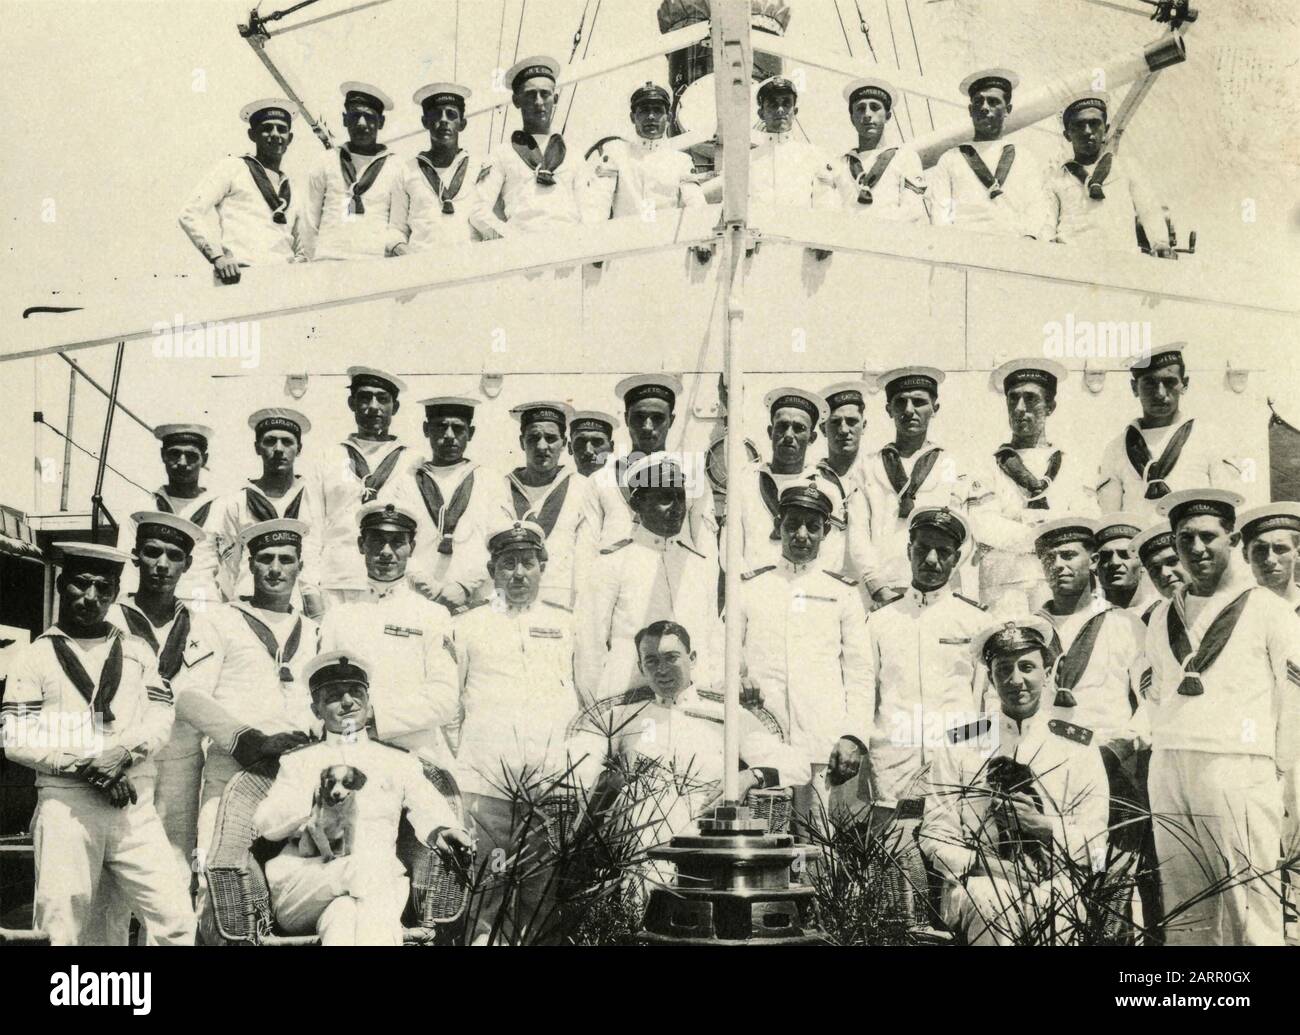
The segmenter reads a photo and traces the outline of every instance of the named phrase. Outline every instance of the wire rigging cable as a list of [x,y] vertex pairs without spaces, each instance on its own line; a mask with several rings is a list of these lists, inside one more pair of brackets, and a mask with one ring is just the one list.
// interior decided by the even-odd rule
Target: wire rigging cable
[[[895,58],[896,66],[901,72],[902,68],[900,54],[897,43],[889,0],[884,0],[885,9]],[[908,130],[915,137],[915,130],[913,118],[910,108],[910,101],[908,96],[905,92],[903,96],[904,108],[907,114]],[[906,137],[903,132],[901,124],[898,125],[900,136],[906,143]]]
[[[584,62],[589,54],[591,44],[594,37],[594,31],[599,15],[603,0],[597,0],[591,23],[586,35],[586,41],[582,55]],[[561,134],[565,133],[574,104],[579,83],[574,83],[571,88],[564,118],[560,130]],[[574,53],[576,53],[578,38],[578,34],[575,34],[574,47]],[[584,7],[583,17],[585,21],[586,8]],[[569,60],[572,64],[573,54]],[[581,32],[581,24],[578,31]]]
[[[496,55],[496,66],[500,70],[504,29],[505,13],[507,0],[502,0]],[[497,114],[497,107],[491,109],[487,148],[489,154],[491,151],[495,137],[495,125]],[[503,110],[502,115],[503,122],[507,115]]]
[[[518,61],[522,34],[522,30],[526,14],[527,4],[527,0],[521,0],[520,10],[513,56],[511,60],[512,65]],[[503,111],[503,115],[499,138],[500,142],[504,142],[507,124],[507,120]]]
[[[917,66],[918,75],[924,76],[918,42],[909,0],[904,0]],[[935,130],[935,124],[933,116],[932,103],[928,96],[926,100],[927,113],[931,130]]]
[[859,0],[854,0],[855,8],[857,12],[859,21],[859,27],[873,60],[878,64],[879,62],[874,50],[870,37],[868,26],[860,5]]
[[839,0],[833,0],[835,11],[846,46],[847,52],[851,58],[853,53],[840,5]]
[[[63,431],[46,421],[43,416],[39,416],[35,422],[48,428],[63,440],[98,463],[100,458],[94,453],[88,450],[66,435]],[[147,495],[152,495],[152,491],[131,479],[106,462],[104,465],[107,470],[111,471],[124,481],[139,489]]]

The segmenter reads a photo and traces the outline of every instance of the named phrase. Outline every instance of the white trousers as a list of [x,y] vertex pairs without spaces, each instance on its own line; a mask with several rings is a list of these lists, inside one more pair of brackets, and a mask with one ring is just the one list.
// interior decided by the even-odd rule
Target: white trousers
[[1166,945],[1281,945],[1283,920],[1278,864],[1281,833],[1282,798],[1272,758],[1262,756],[1159,749],[1153,750],[1148,783],[1166,921]]
[[195,919],[188,894],[188,873],[179,867],[152,801],[152,780],[137,780],[138,803],[119,810],[110,805],[99,792],[88,787],[41,787],[33,822],[36,881],[34,924],[49,934],[52,945],[84,945],[88,936],[119,944],[126,934],[90,923],[102,877],[109,874],[126,904],[147,926],[156,945],[193,945],[195,933]]
[[1077,939],[1074,934],[1084,923],[1085,906],[1066,878],[1027,884],[1005,875],[972,875],[962,884],[946,880],[941,901],[941,917],[947,927],[964,932],[967,943],[975,946],[1024,944],[1047,945],[1069,944]]
[[275,917],[288,934],[319,933],[323,945],[400,946],[403,940],[401,917],[409,895],[409,881],[395,857],[361,856],[355,855],[324,862],[318,857],[299,857],[292,845],[265,866]]

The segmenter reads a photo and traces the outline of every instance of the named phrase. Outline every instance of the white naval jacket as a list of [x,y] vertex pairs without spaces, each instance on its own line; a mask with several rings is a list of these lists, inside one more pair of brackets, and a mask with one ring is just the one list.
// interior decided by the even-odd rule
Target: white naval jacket
[[879,795],[889,800],[924,796],[924,787],[919,780],[944,742],[948,730],[976,719],[987,681],[984,669],[973,664],[970,642],[990,621],[983,609],[947,586],[926,593],[909,586],[902,597],[870,613],[866,626],[868,646],[868,688],[873,708],[869,749]]
[[[180,227],[210,262],[228,251],[240,265],[256,266],[286,263],[305,255],[306,228],[301,203],[296,197],[290,202],[284,224],[274,222],[272,211],[255,184],[245,158],[232,156],[222,160],[198,186],[183,207],[179,217]],[[264,170],[273,188],[278,191],[287,175],[273,170]]]
[[[405,814],[417,839],[426,846],[437,830],[460,825],[447,800],[428,782],[416,754],[370,739],[363,729],[354,736],[327,732],[323,740],[282,754],[275,782],[254,813],[253,826],[258,835],[274,842],[300,834],[310,818],[323,770],[336,765],[353,766],[366,775],[365,785],[355,791],[356,821],[353,855],[391,861],[391,870],[396,877],[406,872],[397,855],[398,826]],[[296,856],[298,845],[292,841],[283,851]]]
[[[782,492],[792,486],[808,483],[819,468],[809,461],[798,474],[779,474],[772,472],[769,461],[752,461],[734,480],[729,478],[728,512],[736,518],[734,524],[742,538],[741,551],[745,570],[776,564],[782,557],[782,545],[776,529],[776,514],[765,501],[762,486],[765,477],[771,479],[776,491],[770,500],[776,505]],[[818,474],[819,487],[828,492],[834,508],[832,516],[840,522],[840,527],[829,527],[819,549],[823,565],[838,571],[851,571],[856,563],[861,564],[869,552],[867,529],[856,527],[862,522],[853,520],[854,515],[865,515],[865,508],[850,510],[850,499],[856,495],[852,480],[841,480],[842,491],[837,491],[834,483],[823,474]],[[733,523],[730,519],[722,535],[724,545]],[[725,559],[725,544],[720,550],[720,557]]]
[[[538,182],[536,174],[515,151],[509,140],[496,148],[482,163],[475,187],[470,215],[471,224],[487,240],[594,221],[593,199],[588,188],[588,172],[580,154],[570,147],[561,165],[554,171],[555,184],[545,185]],[[535,138],[538,148],[543,155],[553,134]],[[498,203],[503,213],[503,218],[496,213]]]
[[1145,654],[1152,673],[1148,696],[1153,749],[1270,756],[1281,773],[1294,773],[1300,754],[1300,618],[1289,603],[1254,582],[1247,572],[1223,579],[1221,586],[1207,598],[1186,633],[1194,656],[1214,619],[1244,593],[1248,595],[1236,626],[1217,660],[1199,677],[1205,692],[1195,697],[1177,693],[1185,670],[1170,647],[1169,614],[1172,608],[1183,614],[1188,589],[1180,588],[1171,600],[1159,601],[1146,628]]
[[[1045,220],[1037,235],[1040,240],[1090,248],[1139,253],[1134,218],[1140,219],[1149,240],[1154,243],[1169,244],[1169,237],[1164,214],[1131,159],[1112,156],[1110,168],[1101,185],[1105,198],[1092,199],[1088,184],[1079,180],[1066,166],[1074,162],[1061,162],[1051,169],[1045,181]],[[1098,170],[1098,163],[1082,168],[1090,181]]]
[[[1131,421],[1104,449],[1099,467],[1097,496],[1103,513],[1129,512],[1142,517],[1152,524],[1162,520],[1156,512],[1157,499],[1146,499],[1150,468],[1158,463],[1174,436],[1186,425],[1191,424],[1191,429],[1174,465],[1164,480],[1171,490],[1208,487],[1223,488],[1242,493],[1250,505],[1256,493],[1238,468],[1229,460],[1225,445],[1216,438],[1206,418],[1184,417],[1166,428],[1142,429],[1138,419]],[[1151,455],[1151,464],[1144,470],[1139,470],[1128,456],[1127,441],[1131,429],[1143,438]]]
[[341,650],[366,658],[371,667],[369,697],[377,736],[407,750],[426,753],[435,758],[446,756],[441,728],[456,721],[459,708],[458,675],[451,639],[451,619],[446,609],[422,596],[402,578],[386,583],[370,581],[364,598],[332,606],[320,624],[321,652]]
[[[35,770],[37,787],[75,788],[89,786],[68,771],[77,760],[88,759],[116,746],[129,750],[132,761],[126,775],[144,778],[155,775],[154,756],[164,747],[171,733],[174,719],[173,695],[159,675],[152,652],[146,643],[110,625],[110,633],[100,642],[84,648],[55,625],[44,632],[14,656],[9,667],[0,716],[3,720],[5,756],[11,761]],[[62,668],[53,644],[59,638],[95,685],[88,702]],[[121,650],[121,673],[116,692],[107,706],[114,721],[100,723],[96,715],[103,712],[104,670],[113,650]]]
[[701,682],[711,686],[720,680],[723,636],[717,607],[718,567],[680,536],[659,537],[638,523],[626,539],[602,550],[579,588],[575,609],[577,689],[590,701],[647,684],[639,669],[634,636],[654,621],[671,620],[683,626],[691,637],[691,648],[697,655]]
[[1099,871],[1105,862],[1109,817],[1109,784],[1101,754],[1089,731],[1050,714],[1043,705],[1037,713],[1019,722],[999,713],[950,732],[949,743],[937,753],[931,772],[931,787],[920,831],[920,845],[944,878],[957,882],[979,863],[989,859],[996,869],[997,853],[991,842],[996,838],[996,825],[989,813],[989,766],[992,759],[1008,758],[1027,766],[1034,775],[1033,789],[1041,800],[1044,816],[1053,822],[1055,847],[1054,855],[1067,853],[1077,862]]
[[[1055,628],[1063,653],[1070,650],[1087,624],[1094,616],[1103,615],[1090,659],[1079,680],[1070,692],[1077,703],[1071,708],[1055,704],[1055,687],[1044,690],[1054,698],[1046,702],[1059,717],[1092,730],[1096,746],[1101,748],[1119,740],[1134,748],[1150,746],[1149,723],[1141,681],[1148,666],[1144,654],[1146,629],[1138,615],[1096,599],[1094,606],[1064,617],[1055,616],[1046,606],[1037,613]],[[1062,659],[1057,660],[1059,680]]]
[[[919,157],[911,148],[903,147],[880,147],[868,152],[862,152],[855,148],[841,155],[832,162],[835,189],[845,210],[861,217],[909,223],[928,223],[929,219],[924,200],[926,182]],[[850,154],[861,164],[863,177],[869,177],[884,154],[889,151],[894,152],[870,193],[870,204],[859,203],[860,187],[850,162]]]
[[368,582],[363,555],[357,548],[359,512],[363,504],[378,500],[385,503],[392,498],[414,451],[396,437],[386,441],[363,439],[353,433],[336,446],[332,446],[327,455],[308,471],[309,495],[317,502],[321,526],[313,530],[318,560],[315,582],[323,589],[363,590]]
[[[507,512],[508,501],[503,489],[504,480],[500,474],[467,459],[450,466],[437,466],[422,457],[416,457],[396,482],[392,498],[418,517],[415,547],[407,574],[424,581],[433,596],[449,583],[460,583],[468,590],[472,599],[484,599],[489,592],[487,536],[489,531]],[[469,477],[474,478],[469,491],[469,501],[450,538],[451,553],[440,552],[448,511],[461,484]],[[428,503],[420,489],[417,474],[423,471],[441,493],[441,506],[431,510],[434,501]]]
[[781,722],[788,743],[798,750],[806,764],[825,764],[839,737],[850,734],[866,742],[871,723],[871,682],[866,617],[856,581],[821,567],[820,558],[811,564],[796,565],[782,557],[781,562],[743,574],[738,616],[742,639],[742,663],[748,679],[758,686],[764,706]]
[[993,176],[1006,146],[1015,147],[1015,157],[1000,196],[992,198],[957,147],[945,150],[927,176],[931,216],[934,225],[954,225],[960,229],[1016,237],[1036,235],[1045,222],[1044,161],[1026,141],[1023,134],[991,141],[974,141],[970,143]]
[[633,217],[651,221],[658,210],[691,207],[705,204],[701,185],[689,180],[694,164],[688,154],[675,148],[667,138],[645,139],[639,137],[629,141],[619,138],[605,142],[587,158],[592,209],[595,214],[615,219]]
[[[908,518],[899,516],[900,494],[894,490],[883,464],[883,449],[859,454],[850,475],[861,488],[868,520],[868,560],[859,571],[870,593],[886,587],[905,587],[911,583],[911,568],[906,553],[909,541]],[[912,457],[898,456],[903,472],[910,479],[918,461],[936,449],[942,450],[914,496],[914,510],[924,507],[946,507],[965,515],[970,491],[970,481],[953,454],[928,440]]]
[[573,616],[565,609],[540,600],[524,609],[513,609],[495,595],[491,601],[473,608],[454,619],[451,637],[458,665],[462,719],[456,756],[457,776],[463,791],[506,798],[514,779],[524,779],[529,785],[562,775],[567,770],[565,729],[581,705],[573,685]]
[[[295,610],[279,629],[268,622],[280,613],[269,613],[241,600],[211,608],[206,615],[212,634],[202,654],[191,662],[195,677],[177,690],[177,715],[211,740],[214,747],[229,753],[241,733],[250,728],[267,735],[295,731],[309,732],[320,727],[311,710],[310,693],[301,672],[318,651],[319,630],[315,622]],[[260,624],[275,643],[277,653],[273,657],[246,618]]]
[[[160,512],[173,514],[190,521],[204,529],[207,535],[193,546],[191,568],[182,575],[176,586],[175,594],[179,599],[200,604],[214,603],[222,601],[217,544],[215,533],[219,518],[216,513],[221,497],[207,489],[192,499],[176,498],[169,495],[165,486],[153,492],[155,505]],[[128,518],[130,522],[122,540],[133,545],[136,541],[136,523]],[[131,568],[131,572],[138,581],[138,569]]]
[[[401,177],[402,158],[385,149],[372,156],[356,154],[344,146],[325,151],[316,159],[308,178],[304,205],[305,253],[314,260],[383,257],[396,236],[388,225],[393,193]],[[382,160],[383,164],[373,182],[361,197],[363,212],[351,212],[352,190],[345,182],[341,162],[345,151],[351,158],[359,182],[373,164]]]
[[[413,254],[480,239],[470,222],[481,164],[470,153],[460,150],[447,168],[432,166],[426,154],[422,153],[403,163],[392,193],[389,215],[390,234],[388,248],[390,252],[397,244],[406,243]],[[441,193],[437,195],[423,168],[432,169],[437,175]],[[444,200],[450,204],[452,212],[444,212]]]
[[751,148],[749,194],[751,203],[806,209],[838,209],[841,203],[835,189],[834,174],[829,155],[821,148],[795,138],[792,132],[771,133],[763,131],[756,135],[757,143]]

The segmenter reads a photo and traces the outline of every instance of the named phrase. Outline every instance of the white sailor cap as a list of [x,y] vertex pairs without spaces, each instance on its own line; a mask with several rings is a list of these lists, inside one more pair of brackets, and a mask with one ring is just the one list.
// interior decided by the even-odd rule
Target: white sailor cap
[[571,407],[562,402],[545,400],[525,403],[510,409],[510,415],[518,420],[522,429],[526,429],[530,424],[542,422],[552,422],[558,425],[562,433],[566,430],[573,412]]
[[414,534],[418,527],[418,519],[415,513],[403,505],[391,502],[374,501],[361,507],[358,512],[358,527],[361,532],[371,529],[383,529],[408,532]]
[[462,417],[468,422],[472,422],[475,409],[479,404],[479,400],[467,397],[451,396],[439,396],[420,400],[418,404],[425,410],[426,418],[430,418],[439,413]]
[[353,105],[360,105],[372,108],[382,113],[394,109],[394,102],[387,94],[375,85],[359,81],[347,81],[340,84],[339,89],[344,98],[344,106]]
[[291,125],[293,103],[286,99],[278,97],[271,97],[257,100],[246,105],[240,111],[240,119],[254,126],[270,119],[278,119]]
[[525,58],[515,63],[506,73],[505,82],[509,83],[512,92],[518,89],[520,84],[530,78],[538,77],[549,78],[555,83],[558,79],[561,66],[557,60],[545,55],[533,55]]
[[667,373],[635,375],[621,380],[615,387],[615,394],[623,400],[625,409],[646,398],[654,398],[666,401],[673,407],[677,397],[683,390],[683,383],[677,375]]
[[395,397],[407,389],[406,384],[394,375],[376,368],[364,366],[352,366],[346,369],[349,380],[349,391],[365,385],[381,388]]
[[1184,354],[1188,347],[1188,343],[1183,341],[1166,343],[1141,353],[1130,360],[1129,364],[1131,376],[1135,379],[1141,375],[1166,366],[1177,364],[1184,374],[1186,373],[1186,363]]
[[1130,512],[1114,512],[1103,515],[1094,521],[1096,531],[1095,540],[1099,547],[1105,543],[1116,540],[1130,540],[1129,549],[1134,549],[1131,542],[1142,532],[1145,518]]
[[197,524],[173,514],[155,511],[143,511],[132,513],[131,517],[136,526],[136,545],[145,539],[160,539],[178,546],[189,554],[195,545],[206,538],[206,531]]
[[1231,527],[1235,526],[1237,509],[1244,500],[1243,495],[1227,490],[1206,487],[1202,488],[1178,490],[1170,493],[1157,501],[1156,508],[1158,514],[1169,518],[1171,528],[1176,529],[1179,523],[1186,518],[1202,515],[1211,515],[1221,518]]
[[1068,543],[1080,542],[1091,547],[1096,542],[1097,524],[1094,519],[1077,515],[1065,515],[1040,524],[1035,527],[1034,547],[1036,551],[1054,548]]
[[121,571],[130,558],[129,554],[119,549],[99,544],[68,541],[52,544],[59,558],[62,567],[116,575],[120,575]]
[[423,86],[416,90],[412,96],[413,102],[423,108],[439,105],[454,105],[464,114],[467,102],[472,93],[469,88],[459,84],[448,82],[435,82]]
[[351,651],[334,650],[317,654],[303,668],[302,677],[312,694],[329,684],[344,683],[369,687],[371,667],[370,663],[364,658]]
[[259,438],[268,430],[286,430],[295,435],[300,443],[304,434],[310,431],[311,424],[307,417],[295,409],[280,407],[271,407],[258,410],[248,417],[247,423]]
[[170,423],[157,425],[154,430],[154,437],[166,445],[169,440],[184,441],[198,441],[206,452],[214,433],[211,427],[195,423]]
[[599,431],[612,438],[614,431],[621,422],[613,415],[602,411],[592,410],[576,410],[572,414],[569,424],[571,434],[588,431]]
[[1243,541],[1247,543],[1261,534],[1272,531],[1283,530],[1300,534],[1300,503],[1288,500],[1276,502],[1243,510],[1238,519]]
[[278,518],[267,521],[259,522],[242,529],[239,534],[239,543],[251,555],[268,546],[291,545],[296,547],[301,554],[302,540],[309,532],[310,526],[302,521],[290,518]]
[[829,413],[826,402],[821,396],[796,387],[781,387],[772,390],[765,394],[763,401],[764,407],[771,416],[780,408],[798,408],[809,414],[814,424],[826,420]]
[[1108,117],[1110,105],[1110,98],[1106,92],[1097,90],[1089,90],[1074,94],[1065,105],[1062,111],[1062,122],[1067,128],[1071,119],[1077,112],[1090,108],[1099,108],[1102,112],[1104,117]]
[[1136,552],[1142,563],[1147,564],[1155,553],[1168,549],[1176,549],[1174,533],[1167,523],[1162,522],[1144,529],[1131,539],[1129,546],[1130,550]]
[[864,381],[841,381],[823,388],[819,394],[826,404],[828,413],[844,405],[855,405],[865,410],[865,396],[872,388]]
[[874,77],[865,77],[852,80],[844,88],[842,94],[845,101],[851,106],[860,94],[875,98],[883,103],[888,111],[892,111],[897,99],[897,90],[892,84],[882,78]]
[[1009,389],[1017,384],[1028,382],[1042,385],[1055,395],[1058,385],[1067,378],[1067,371],[1064,366],[1050,359],[1034,357],[1013,359],[1002,364],[990,374],[989,390],[998,395],[1005,395]]
[[1044,648],[1053,659],[1058,652],[1056,646],[1057,640],[1051,623],[1037,614],[1008,617],[984,628],[972,638],[971,649],[973,660],[978,667],[986,667],[997,657]]
[[641,489],[663,488],[668,489],[686,489],[688,485],[688,477],[678,456],[665,451],[657,451],[642,456],[624,468],[619,479],[620,485],[634,493]]
[[994,87],[1001,88],[1009,99],[1014,89],[1018,87],[1020,81],[1017,73],[1009,69],[1001,67],[994,67],[980,70],[972,73],[963,78],[959,86],[959,90],[962,95],[968,97],[977,90],[986,87]]
[[938,387],[945,379],[945,373],[941,370],[927,366],[911,365],[892,369],[881,374],[876,378],[876,391],[884,391],[887,401],[900,392],[918,390],[924,390],[934,398],[938,396]]

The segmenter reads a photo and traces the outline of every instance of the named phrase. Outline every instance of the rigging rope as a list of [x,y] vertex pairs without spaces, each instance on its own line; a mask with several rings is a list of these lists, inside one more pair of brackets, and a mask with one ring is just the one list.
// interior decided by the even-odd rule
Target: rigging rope
[[460,6],[460,0],[455,0],[455,13],[453,37],[453,71],[452,76],[454,82],[458,79],[458,58],[459,36]]
[[[527,0],[521,0],[520,11],[516,39],[512,61],[512,65],[518,61],[523,25],[526,13]],[[499,142],[504,143],[506,133],[508,112],[503,110],[502,122],[499,137]],[[503,7],[503,19],[504,17],[504,5]]]
[[[892,17],[892,12],[888,0],[884,0],[885,8],[895,59],[896,66],[901,72],[902,68]],[[907,115],[908,129],[914,137],[915,133],[914,123],[910,107],[910,101],[908,95],[903,93],[904,108]],[[906,143],[906,137],[903,133],[901,123],[898,124],[900,136]]]
[[852,57],[853,53],[849,38],[840,7],[839,0],[833,0],[835,10],[846,46],[849,56]]
[[858,15],[860,30],[874,61],[879,65],[879,62],[870,39],[869,29],[858,0],[854,0],[856,10]]
[[[496,65],[499,70],[501,66],[501,52],[504,30],[505,12],[507,0],[502,0],[501,7],[501,13],[496,54]],[[487,150],[490,155],[495,135],[495,125],[497,113],[497,107],[492,107],[490,115],[490,122],[487,143]],[[503,122],[507,115],[503,110],[502,116]]]
[[[918,75],[924,76],[920,53],[912,14],[910,6],[910,0],[904,0],[911,35],[917,64]],[[935,129],[931,99],[927,96],[926,100],[927,112],[931,130]]]
[[[82,446],[59,429],[52,425],[41,416],[35,422],[48,428],[59,437],[98,463],[99,457]],[[152,490],[146,488],[128,477],[106,462],[104,465],[107,470],[111,471],[124,481],[139,489],[147,495],[152,495]]]
[[[585,61],[589,53],[591,43],[594,38],[594,31],[598,18],[603,0],[596,0],[596,5],[586,39],[586,43],[583,50],[583,60]],[[576,94],[579,84],[575,82],[572,86],[565,115],[561,127],[561,135],[565,132],[576,98]],[[575,54],[576,52],[576,34],[575,36]]]

